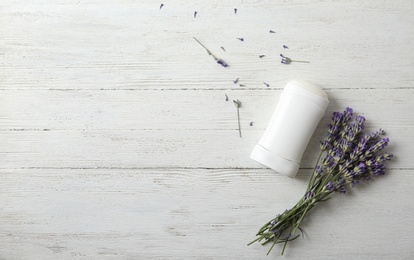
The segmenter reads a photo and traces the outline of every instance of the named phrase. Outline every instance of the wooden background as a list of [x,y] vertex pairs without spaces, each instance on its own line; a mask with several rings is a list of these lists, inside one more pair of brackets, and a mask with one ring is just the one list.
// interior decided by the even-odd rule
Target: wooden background
[[[396,157],[388,166],[388,175],[355,188],[344,196],[339,194],[310,213],[304,223],[305,237],[288,245],[284,259],[413,259],[414,171],[414,1],[328,1],[269,1],[192,1],[188,0],[164,1],[160,11],[160,1],[138,0],[67,1],[61,0],[17,1],[5,0],[0,6],[0,259],[278,259],[282,247],[276,246],[270,256],[266,257],[267,248],[257,244],[247,247],[260,226],[275,215],[294,205],[305,190],[321,139],[332,112],[349,106],[367,118],[368,131],[384,127],[392,140],[389,149]],[[250,152],[263,133],[285,85],[290,79],[302,79],[320,85],[327,91],[331,102],[303,157],[302,167],[295,179],[285,178],[249,159]],[[217,65],[191,37],[196,37],[230,65],[227,69]],[[240,111],[243,139],[238,136],[236,110],[231,99],[238,99],[243,103]],[[296,63],[285,65],[280,63],[280,52],[293,59],[309,60],[310,64]],[[231,82],[238,77],[243,87]]]

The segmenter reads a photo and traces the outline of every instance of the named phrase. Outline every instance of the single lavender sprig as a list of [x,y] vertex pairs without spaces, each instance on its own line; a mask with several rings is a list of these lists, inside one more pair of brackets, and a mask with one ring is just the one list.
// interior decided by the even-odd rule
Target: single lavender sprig
[[380,153],[389,143],[389,138],[381,137],[386,132],[380,129],[378,132],[373,132],[368,134],[363,132],[365,121],[364,117],[358,116],[353,119],[353,109],[347,108],[342,112],[334,112],[331,122],[328,126],[327,132],[320,144],[321,150],[305,193],[295,206],[272,219],[261,228],[256,235],[258,237],[250,243],[259,242],[263,244],[273,243],[268,252],[268,255],[275,245],[279,243],[284,243],[282,251],[282,256],[286,247],[287,243],[292,241],[298,237],[296,234],[298,229],[302,233],[300,226],[305,216],[314,206],[331,198],[331,193],[346,193],[347,189],[361,183],[385,174],[385,162],[392,159],[393,155],[389,153]]
[[306,63],[310,63],[309,61],[297,60],[293,60],[288,57],[287,57],[282,54],[280,54],[281,59],[282,58],[281,62],[282,64],[286,64],[286,65],[291,63],[294,62]]
[[234,99],[236,100],[233,100],[233,102],[237,109],[237,113],[238,125],[238,129],[240,138],[242,137],[241,132],[240,121],[240,117],[239,108],[241,107],[241,103],[238,99]]
[[213,54],[210,50],[203,45],[197,38],[193,37],[197,42],[198,43],[205,49],[210,56],[212,56],[215,61],[219,64],[224,67],[228,67],[229,65],[223,60],[218,58],[214,55]]

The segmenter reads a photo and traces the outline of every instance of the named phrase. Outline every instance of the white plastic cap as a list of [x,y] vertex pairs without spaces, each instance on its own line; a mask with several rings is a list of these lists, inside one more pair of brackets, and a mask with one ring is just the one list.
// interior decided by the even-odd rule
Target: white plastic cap
[[289,81],[284,89],[275,111],[263,136],[252,152],[250,158],[270,168],[283,175],[294,178],[299,168],[303,153],[321,118],[322,118],[329,103],[327,95],[320,87],[300,80]]

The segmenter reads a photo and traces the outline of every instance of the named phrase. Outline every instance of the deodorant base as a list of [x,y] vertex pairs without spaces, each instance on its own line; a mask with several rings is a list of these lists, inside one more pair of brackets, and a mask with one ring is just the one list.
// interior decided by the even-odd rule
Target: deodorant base
[[259,144],[257,144],[253,150],[251,154],[250,158],[270,168],[283,175],[287,176],[291,178],[295,177],[296,174],[299,168],[299,164],[292,161],[286,159],[268,150]]

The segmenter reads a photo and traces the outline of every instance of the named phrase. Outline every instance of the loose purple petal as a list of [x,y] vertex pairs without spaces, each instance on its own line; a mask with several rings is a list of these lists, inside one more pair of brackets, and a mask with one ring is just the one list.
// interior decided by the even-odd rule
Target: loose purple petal
[[269,33],[275,33],[275,31],[271,30],[270,29]]
[[159,9],[161,10],[164,5],[164,4],[161,3]]
[[236,38],[239,40],[243,42],[244,40],[244,38]]
[[228,64],[224,61],[220,59],[216,61],[218,62],[217,63],[224,67],[228,67]]

